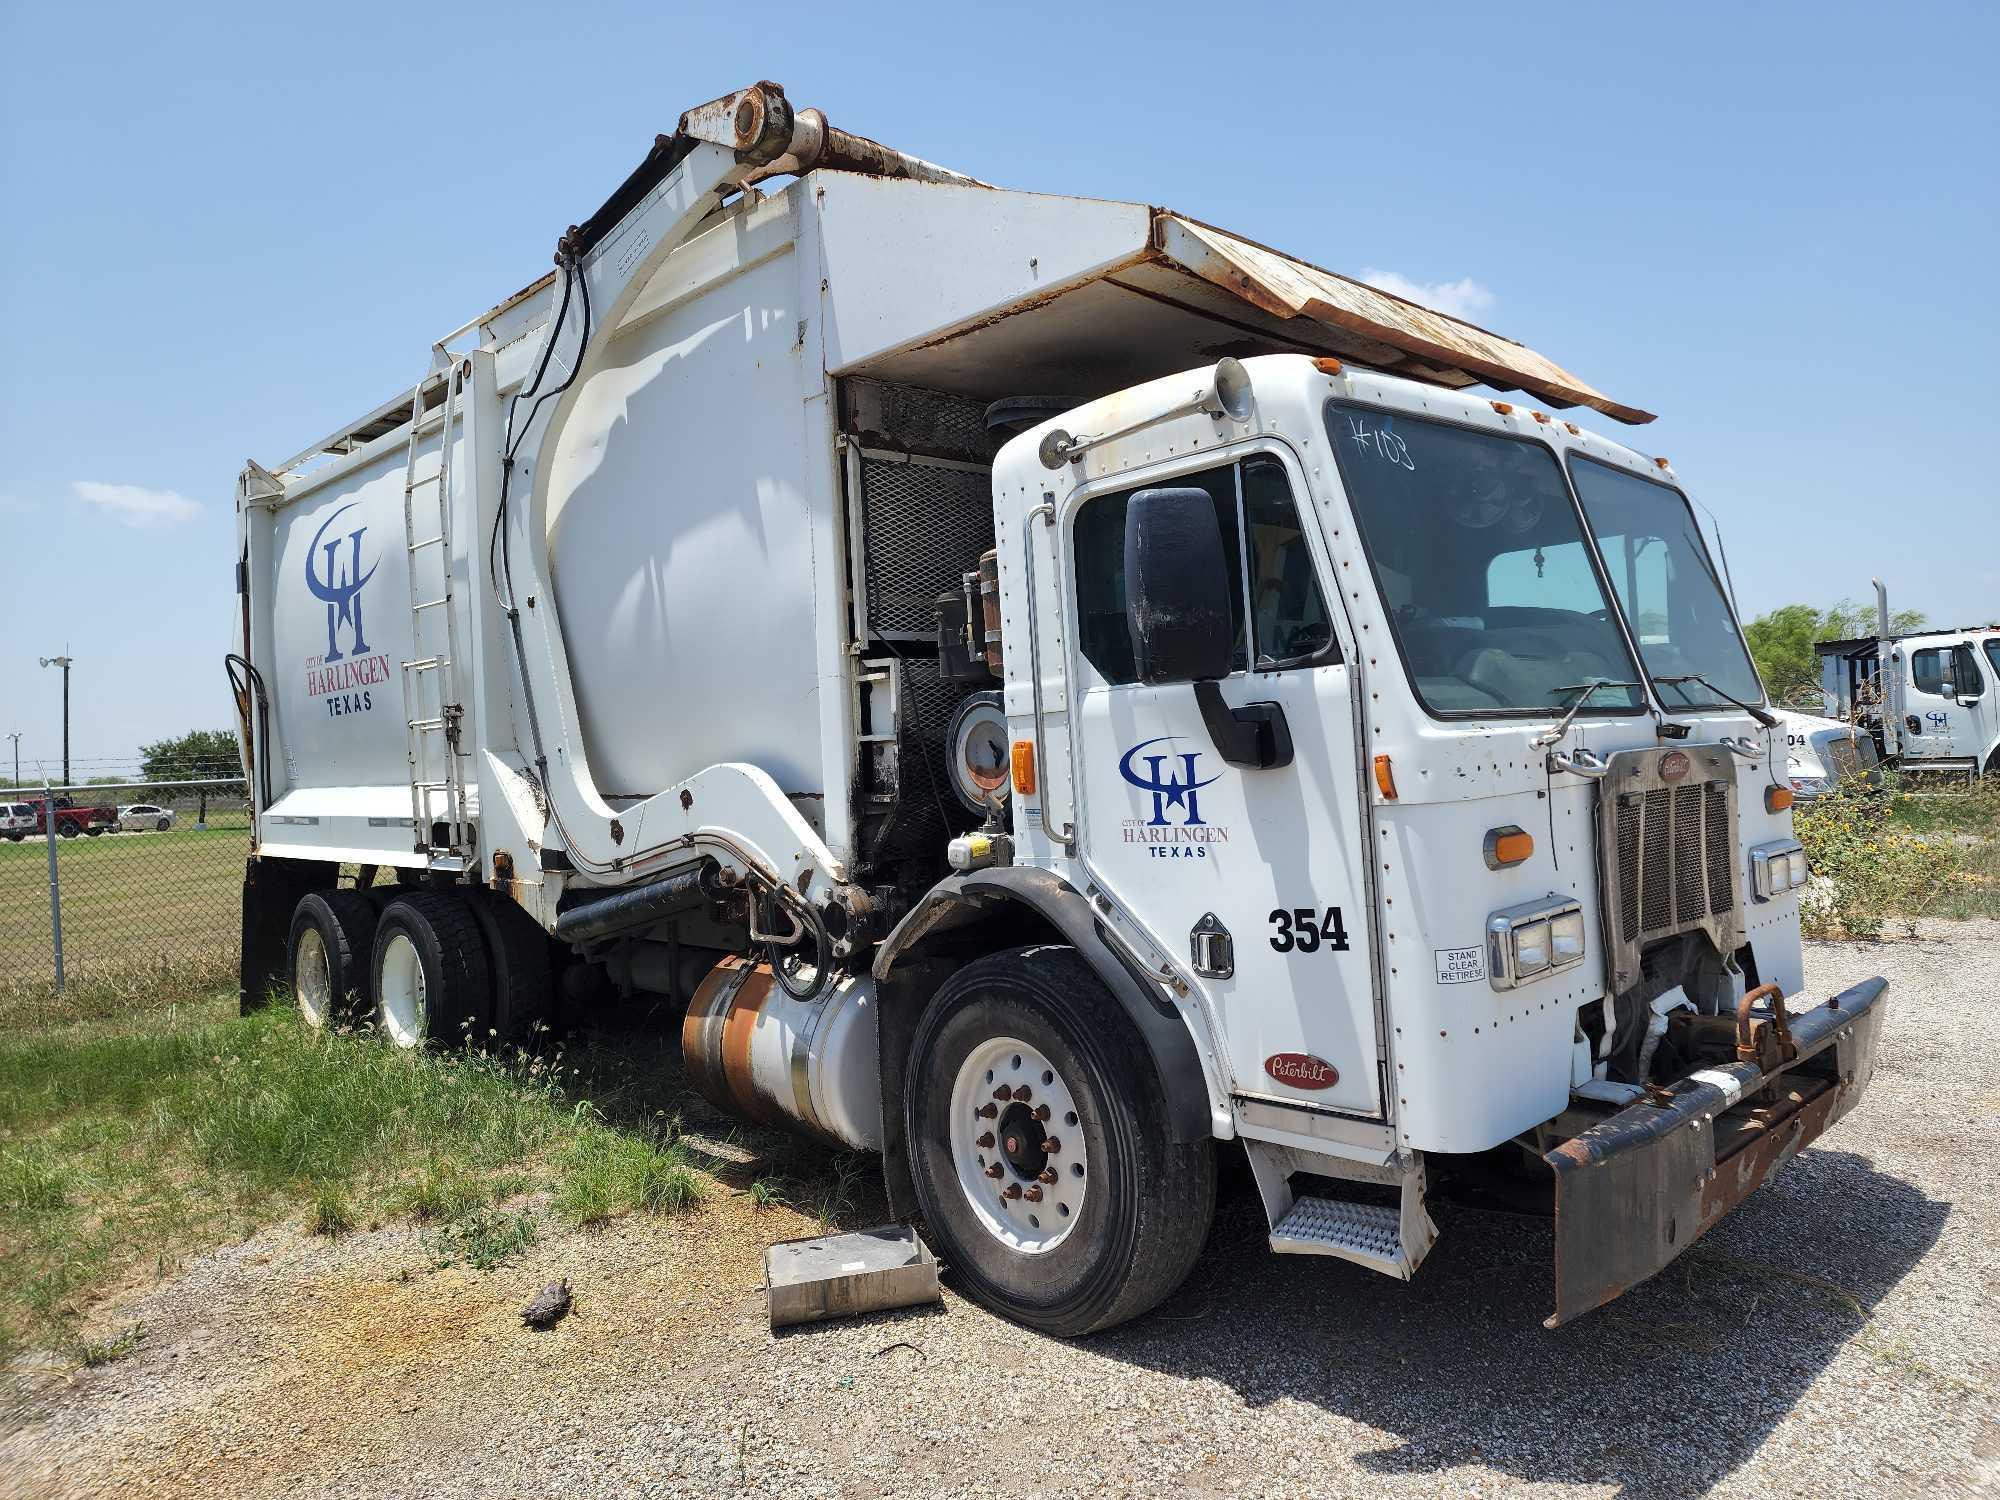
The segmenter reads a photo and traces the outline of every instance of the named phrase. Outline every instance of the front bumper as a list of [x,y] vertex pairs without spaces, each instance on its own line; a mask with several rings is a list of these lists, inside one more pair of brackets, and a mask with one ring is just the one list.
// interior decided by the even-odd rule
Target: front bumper
[[1603,1304],[1664,1268],[1768,1178],[1780,1164],[1818,1137],[1857,1103],[1873,1074],[1877,1040],[1886,1004],[1886,980],[1874,977],[1789,1020],[1790,1040],[1797,1054],[1776,1067],[1743,1060],[1704,1068],[1603,1120],[1544,1154],[1555,1175],[1555,1308],[1546,1325],[1553,1328]]

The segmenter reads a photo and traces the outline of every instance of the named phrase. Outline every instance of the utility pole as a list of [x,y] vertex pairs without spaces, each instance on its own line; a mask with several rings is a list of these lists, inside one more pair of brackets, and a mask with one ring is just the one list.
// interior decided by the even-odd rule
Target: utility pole
[[70,673],[72,658],[66,654],[61,656],[40,658],[40,664],[45,668],[53,665],[61,667],[63,679],[63,783],[67,789],[70,783]]
[[12,781],[12,786],[17,789],[20,785],[19,742],[22,732],[16,731],[10,733],[8,737],[13,741],[14,765],[14,773]]

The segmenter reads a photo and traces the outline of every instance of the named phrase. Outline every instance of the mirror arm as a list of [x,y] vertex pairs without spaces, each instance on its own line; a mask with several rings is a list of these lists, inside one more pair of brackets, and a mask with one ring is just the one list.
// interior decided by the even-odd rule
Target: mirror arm
[[1223,700],[1217,683],[1211,680],[1193,683],[1194,695],[1210,737],[1218,753],[1228,763],[1260,769],[1274,769],[1290,765],[1294,757],[1293,743],[1282,704],[1271,701],[1252,702],[1234,709]]

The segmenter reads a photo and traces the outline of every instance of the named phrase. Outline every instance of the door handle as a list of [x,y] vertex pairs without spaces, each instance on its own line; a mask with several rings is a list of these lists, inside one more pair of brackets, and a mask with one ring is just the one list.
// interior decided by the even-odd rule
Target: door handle
[[1195,698],[1212,743],[1225,762],[1260,769],[1274,769],[1289,765],[1294,757],[1293,743],[1282,704],[1274,701],[1257,701],[1233,708],[1225,702],[1215,681],[1198,681],[1193,684]]

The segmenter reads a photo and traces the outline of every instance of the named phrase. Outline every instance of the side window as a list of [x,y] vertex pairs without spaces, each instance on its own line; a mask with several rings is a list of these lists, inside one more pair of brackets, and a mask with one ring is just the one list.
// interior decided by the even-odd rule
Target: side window
[[[1075,567],[1079,650],[1109,684],[1129,684],[1138,680],[1128,624],[1124,556],[1125,513],[1130,496],[1144,486],[1094,497],[1078,508],[1071,531]],[[1206,489],[1214,503],[1231,579],[1232,614],[1237,640],[1234,668],[1242,671],[1248,664],[1244,643],[1243,567],[1238,522],[1236,466],[1229,465],[1174,477],[1161,484]]]
[[1316,577],[1314,562],[1283,465],[1276,458],[1262,457],[1245,461],[1241,468],[1245,530],[1248,540],[1253,640],[1259,670],[1339,660],[1326,603]]
[[1933,647],[1914,652],[1911,659],[1913,683],[1917,690],[1931,695],[1941,695],[1943,691],[1944,663],[1944,652]]
[[2000,678],[2000,638],[1986,640],[1983,644],[1983,649],[1994,674],[1996,678]]
[[1954,649],[1955,665],[1953,678],[1957,696],[1961,698],[1976,698],[1983,696],[1984,684],[1975,653],[1969,644],[1959,644]]

